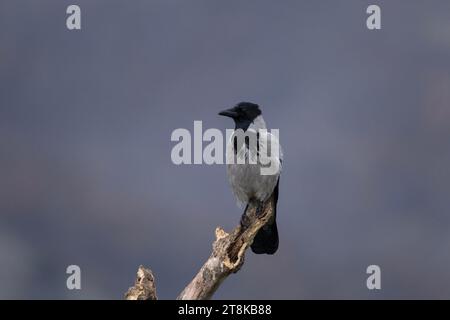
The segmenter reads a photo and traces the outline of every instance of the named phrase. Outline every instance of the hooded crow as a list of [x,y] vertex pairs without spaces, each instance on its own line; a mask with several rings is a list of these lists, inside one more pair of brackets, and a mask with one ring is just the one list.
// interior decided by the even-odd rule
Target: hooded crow
[[[274,218],[259,230],[251,246],[252,251],[257,254],[273,254],[277,251],[279,242],[276,220],[276,210],[279,188],[279,178],[281,170],[282,153],[276,136],[268,132],[259,105],[248,102],[241,102],[234,107],[220,112],[219,115],[230,117],[234,120],[235,130],[227,144],[227,176],[233,192],[239,202],[246,205],[245,214],[249,204],[255,204],[259,210],[265,201],[274,195]],[[267,167],[268,162],[277,169],[269,174],[262,174],[262,169]],[[244,134],[244,139],[239,139],[236,135],[240,128]],[[279,147],[278,152],[273,152],[272,147]],[[265,162],[261,161],[262,157],[266,158]]]

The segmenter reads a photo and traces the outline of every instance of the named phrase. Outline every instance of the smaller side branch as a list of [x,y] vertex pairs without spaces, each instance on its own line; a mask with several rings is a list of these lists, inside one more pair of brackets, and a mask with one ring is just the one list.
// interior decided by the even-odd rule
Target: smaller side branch
[[157,300],[156,290],[154,277],[152,271],[146,268],[141,265],[137,272],[137,277],[134,286],[129,288],[125,295],[125,300]]

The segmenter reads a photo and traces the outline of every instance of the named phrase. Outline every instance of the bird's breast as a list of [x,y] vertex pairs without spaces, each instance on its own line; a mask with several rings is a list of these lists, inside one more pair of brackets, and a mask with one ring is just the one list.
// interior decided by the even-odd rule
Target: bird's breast
[[261,175],[261,166],[258,164],[228,164],[227,167],[228,178],[234,194],[240,202],[247,203],[253,198],[260,201],[266,200],[272,193],[276,185],[279,175]]

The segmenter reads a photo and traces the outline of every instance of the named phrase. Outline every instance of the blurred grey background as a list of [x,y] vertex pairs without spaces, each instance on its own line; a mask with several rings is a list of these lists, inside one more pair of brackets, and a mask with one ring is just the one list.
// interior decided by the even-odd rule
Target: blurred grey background
[[[245,99],[260,104],[270,128],[279,128],[286,159],[280,187],[279,215],[280,249],[274,257],[248,254],[242,271],[228,278],[214,297],[223,299],[400,298],[450,298],[450,1],[279,1],[195,0],[109,1],[1,0],[0,13],[0,298],[119,299],[133,282],[139,263],[151,267],[156,275],[158,294],[163,299],[175,298],[209,255],[216,225],[229,230],[237,224],[241,213],[229,189],[224,165],[173,165],[170,158],[172,131],[177,128],[193,129],[193,120],[202,120],[204,128],[232,128],[230,120],[219,117],[216,112]],[[375,3],[382,7],[382,31],[370,31],[365,27],[367,5]],[[371,264],[381,265],[383,289],[376,292],[366,289],[366,267]],[[75,2],[82,9],[82,31],[66,30],[66,7]],[[82,291],[66,290],[66,266],[76,264],[82,268]]]

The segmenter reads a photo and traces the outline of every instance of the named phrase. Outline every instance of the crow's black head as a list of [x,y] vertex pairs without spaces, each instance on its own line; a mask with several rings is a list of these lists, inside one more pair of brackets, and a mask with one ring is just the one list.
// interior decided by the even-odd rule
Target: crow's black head
[[235,129],[242,129],[245,131],[249,126],[255,119],[257,116],[261,115],[261,111],[258,105],[250,102],[241,102],[234,107],[220,112],[219,115],[227,116],[232,118],[234,120],[236,127]]

